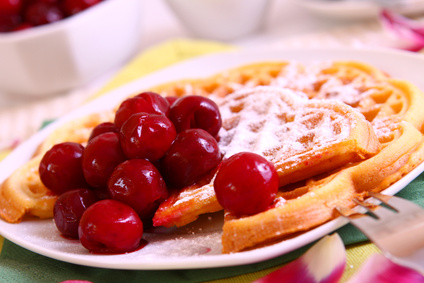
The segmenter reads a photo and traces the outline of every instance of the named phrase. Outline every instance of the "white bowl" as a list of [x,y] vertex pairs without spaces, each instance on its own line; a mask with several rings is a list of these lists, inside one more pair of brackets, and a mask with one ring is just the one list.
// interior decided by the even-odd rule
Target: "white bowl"
[[268,10],[269,0],[166,0],[168,4],[175,14],[186,28],[190,30],[196,36],[208,39],[227,41],[239,38],[255,32],[261,29],[264,23],[264,19]]
[[140,20],[142,9],[140,0],[106,0],[94,6],[75,15],[57,22],[20,31],[0,34],[0,91],[36,97],[58,93],[85,84],[129,59],[137,50],[140,40]]

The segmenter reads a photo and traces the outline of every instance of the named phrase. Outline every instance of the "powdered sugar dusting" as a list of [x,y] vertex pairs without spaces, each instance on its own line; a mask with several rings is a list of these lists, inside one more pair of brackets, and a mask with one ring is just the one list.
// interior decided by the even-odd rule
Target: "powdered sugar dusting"
[[[280,87],[262,87],[245,89],[232,93],[218,102],[223,120],[223,127],[219,134],[220,138],[219,145],[225,156],[228,157],[239,152],[248,151],[263,155],[275,164],[282,162],[301,160],[301,155],[307,151],[314,150],[333,144],[347,138],[350,133],[350,129],[355,125],[350,125],[350,119],[345,119],[342,115],[334,113],[330,107],[319,109],[312,106],[316,103],[323,105],[323,101],[309,100],[304,93]],[[331,102],[336,105],[340,102]]]
[[234,93],[226,97],[223,102],[219,104],[223,122],[223,127],[220,133],[220,147],[225,153],[228,156],[238,152],[248,150],[256,152],[264,151],[275,147],[280,146],[280,141],[276,132],[276,128],[282,123],[281,113],[284,113],[288,120],[294,114],[293,107],[301,101],[307,101],[306,97],[298,96],[293,92],[289,90],[284,90],[284,92],[289,93],[293,105],[282,103],[277,92],[266,91],[264,87],[247,90],[245,89]]
[[[296,142],[307,138],[298,133],[303,133],[307,130],[311,136],[315,147],[323,146],[325,142],[334,142],[334,126],[341,121],[332,120],[331,115],[323,117],[319,129],[304,129],[308,126],[297,119],[296,128],[289,124],[280,122],[285,119],[302,116],[306,114],[294,113],[303,107],[295,104],[302,104],[301,100],[306,100],[310,98],[341,103],[351,106],[358,112],[368,111],[369,107],[379,108],[378,103],[371,97],[378,92],[380,82],[369,76],[354,76],[346,77],[342,72],[336,75],[330,71],[324,71],[333,68],[334,61],[317,61],[304,64],[292,60],[284,66],[276,77],[271,79],[269,86],[280,89],[286,96],[293,100],[289,104],[285,105],[275,102],[281,99],[282,94],[258,93],[254,95],[249,94],[249,98],[241,98],[240,92],[250,91],[255,86],[245,85],[233,86],[234,92],[223,98],[212,97],[218,102],[225,121],[224,125],[225,129],[220,132],[221,139],[220,146],[228,156],[246,149],[263,154],[267,153],[271,154],[279,146],[281,152],[292,152],[294,156],[303,150],[304,143]],[[380,139],[384,139],[392,131],[381,125],[385,123],[377,117],[371,122],[375,132]],[[241,108],[250,103],[249,109],[243,109],[243,113],[235,113],[233,109]],[[343,124],[344,130],[338,129],[347,136],[349,132],[345,132],[349,125]],[[303,119],[312,119],[313,113],[306,115]],[[289,134],[291,138],[287,139],[288,132],[294,129],[294,133]],[[238,129],[227,130],[236,124]],[[338,134],[336,134],[337,140],[345,137]],[[287,156],[278,156],[278,158],[287,158]],[[262,134],[257,134],[260,127]]]
[[214,181],[211,181],[211,183],[207,185],[198,188],[198,189],[186,191],[182,191],[179,195],[179,199],[175,202],[174,206],[180,205],[182,203],[189,201],[194,198],[195,198],[200,201],[205,201],[213,197],[214,197],[215,193],[212,185],[210,184]]
[[291,89],[300,90],[313,90],[315,84],[318,80],[323,68],[329,67],[331,62],[320,62],[312,63],[307,65],[303,65],[295,61],[291,61],[283,68],[278,76],[271,82],[270,86],[277,86]]
[[[270,85],[293,89],[294,90],[302,90],[308,92],[318,92],[314,94],[314,98],[327,99],[335,99],[349,105],[354,105],[364,98],[375,92],[373,89],[368,89],[373,86],[373,82],[365,80],[359,76],[348,83],[343,78],[339,78],[330,74],[323,72],[323,70],[330,67],[332,63],[324,61],[322,62],[313,62],[307,65],[303,65],[297,62],[290,62],[272,82]],[[320,85],[319,89],[316,89],[316,85]]]

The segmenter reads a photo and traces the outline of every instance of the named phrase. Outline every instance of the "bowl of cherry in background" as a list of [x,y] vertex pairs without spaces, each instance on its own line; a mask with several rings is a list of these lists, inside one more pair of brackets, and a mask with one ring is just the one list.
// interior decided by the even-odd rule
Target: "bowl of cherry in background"
[[12,95],[18,95],[30,97],[40,97],[57,94],[85,84],[128,61],[136,52],[140,43],[141,17],[142,9],[140,0],[128,0],[124,1],[114,0],[0,0],[0,92]]

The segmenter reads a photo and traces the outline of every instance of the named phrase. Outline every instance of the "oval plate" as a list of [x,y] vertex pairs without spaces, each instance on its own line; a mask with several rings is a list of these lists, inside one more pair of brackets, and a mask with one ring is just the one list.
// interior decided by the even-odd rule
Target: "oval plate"
[[[39,254],[66,262],[89,266],[116,269],[152,270],[165,269],[183,269],[206,268],[240,265],[262,261],[285,254],[314,241],[346,224],[345,219],[339,218],[294,238],[266,247],[250,251],[232,254],[221,254],[222,213],[202,216],[198,221],[180,229],[158,229],[154,234],[145,233],[144,238],[150,243],[145,247],[135,252],[117,255],[99,255],[91,254],[80,245],[79,241],[65,240],[56,229],[52,219],[46,220],[30,219],[18,224],[10,224],[0,220],[0,234],[20,246]],[[355,60],[371,64],[387,72],[394,77],[411,81],[424,90],[424,81],[421,76],[424,72],[424,56],[411,53],[390,50],[334,49],[290,49],[235,51],[205,56],[178,64],[144,77],[117,89],[59,119],[39,132],[12,152],[0,165],[0,182],[4,181],[17,167],[27,161],[40,143],[47,135],[67,121],[86,114],[114,107],[124,98],[164,82],[187,78],[205,77],[230,68],[254,62],[272,60],[295,60],[303,63],[330,60]],[[424,170],[424,163],[389,188],[384,192],[391,195],[401,190]]]

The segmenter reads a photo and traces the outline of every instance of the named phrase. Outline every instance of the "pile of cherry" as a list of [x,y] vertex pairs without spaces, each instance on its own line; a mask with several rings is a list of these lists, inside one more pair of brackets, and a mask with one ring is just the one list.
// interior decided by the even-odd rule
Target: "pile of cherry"
[[103,0],[0,0],[0,32],[9,32],[21,30],[33,27],[47,24],[58,21],[76,14],[102,1]]
[[65,237],[80,240],[81,244],[91,252],[100,253],[122,253],[135,250],[141,245],[143,233],[147,227],[151,227],[154,213],[170,192],[195,183],[220,166],[218,174],[215,179],[215,190],[219,201],[224,208],[238,215],[253,214],[267,209],[272,203],[278,190],[278,177],[273,165],[260,156],[246,152],[234,155],[222,162],[217,140],[222,123],[220,112],[215,102],[206,97],[190,95],[179,98],[165,97],[153,92],[143,92],[122,102],[115,114],[114,122],[105,122],[94,128],[85,147],[81,144],[73,142],[66,142],[54,145],[43,157],[39,166],[40,179],[46,187],[59,196],[54,207],[54,220],[57,228]]

